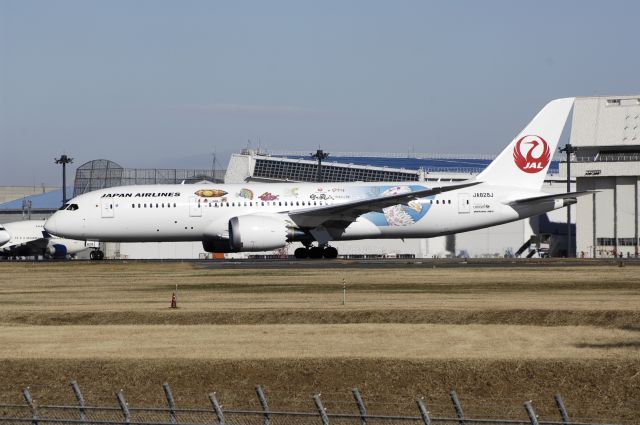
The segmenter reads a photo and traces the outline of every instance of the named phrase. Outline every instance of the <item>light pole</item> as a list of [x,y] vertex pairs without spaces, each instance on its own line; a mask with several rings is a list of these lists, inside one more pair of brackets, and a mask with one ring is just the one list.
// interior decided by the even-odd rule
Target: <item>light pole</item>
[[322,160],[328,158],[329,154],[324,152],[320,149],[319,148],[315,154],[310,154],[311,157],[317,159],[318,163],[317,174],[316,178],[317,182],[322,182],[322,173],[321,169],[322,165]]
[[62,164],[62,168],[63,186],[62,185],[63,195],[62,204],[64,205],[65,204],[67,199],[66,196],[66,165],[70,163],[73,163],[73,158],[68,157],[66,154],[62,154],[60,158],[56,159],[54,158],[55,163],[58,164]]
[[[571,175],[570,171],[571,159],[571,155],[577,151],[577,148],[572,145],[568,143],[563,148],[559,148],[559,152],[566,153],[567,173],[567,193],[571,193]],[[571,220],[571,207],[570,204],[567,208],[567,257],[572,256],[572,243]]]

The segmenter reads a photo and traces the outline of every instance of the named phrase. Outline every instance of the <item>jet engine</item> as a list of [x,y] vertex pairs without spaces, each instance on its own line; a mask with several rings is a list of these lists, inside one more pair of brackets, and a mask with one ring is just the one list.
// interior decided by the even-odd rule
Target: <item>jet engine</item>
[[65,245],[54,243],[49,242],[46,251],[49,256],[56,259],[62,259],[66,258],[67,254],[67,248]]
[[202,241],[203,248],[206,252],[225,253],[235,252],[231,247],[228,239],[206,239]]
[[285,246],[287,242],[293,240],[300,231],[291,226],[282,218],[276,216],[260,215],[247,215],[230,218],[229,222],[229,242],[231,249],[237,252],[242,251],[263,251],[276,249]]

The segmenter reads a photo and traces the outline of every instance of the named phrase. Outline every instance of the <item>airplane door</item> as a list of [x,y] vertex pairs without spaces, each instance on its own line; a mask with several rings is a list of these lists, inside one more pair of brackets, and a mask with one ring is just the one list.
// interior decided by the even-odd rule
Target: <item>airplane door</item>
[[458,194],[458,210],[459,214],[466,214],[470,213],[470,205],[469,194]]
[[202,208],[201,203],[199,198],[190,198],[189,203],[189,215],[192,217],[198,217],[202,216]]
[[101,214],[102,218],[110,218],[114,217],[114,200],[109,198],[105,198],[101,199]]

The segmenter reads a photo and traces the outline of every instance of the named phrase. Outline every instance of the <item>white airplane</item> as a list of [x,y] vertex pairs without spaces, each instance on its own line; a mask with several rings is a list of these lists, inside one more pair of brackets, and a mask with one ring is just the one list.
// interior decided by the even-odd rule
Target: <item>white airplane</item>
[[0,225],[0,257],[8,258],[11,257],[34,257],[41,256],[49,258],[62,259],[68,256],[73,256],[86,249],[90,249],[95,248],[93,243],[82,240],[75,240],[65,239],[48,234],[44,228],[45,220],[26,220],[22,221],[12,222]]
[[0,225],[0,246],[1,246],[8,242],[11,238],[11,236],[10,235],[2,225]]
[[390,182],[384,183],[276,183],[161,185],[123,186],[94,191],[73,198],[46,222],[45,228],[49,233],[76,239],[122,242],[179,241],[201,241],[205,250],[211,252],[265,251],[280,248],[293,241],[300,241],[305,246],[294,251],[297,258],[337,258],[338,251],[329,245],[333,241],[365,239],[402,238],[425,238],[473,230],[522,219],[574,204],[577,197],[587,192],[553,195],[540,191],[552,157],[573,104],[573,98],[555,100],[546,105],[524,129],[484,171],[474,178],[461,183]]

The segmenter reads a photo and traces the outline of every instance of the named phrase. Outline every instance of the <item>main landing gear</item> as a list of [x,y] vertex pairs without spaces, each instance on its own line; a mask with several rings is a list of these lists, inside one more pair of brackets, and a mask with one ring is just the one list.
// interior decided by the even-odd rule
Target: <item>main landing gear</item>
[[295,258],[300,259],[304,259],[308,258],[313,259],[319,259],[323,258],[328,259],[333,259],[337,258],[338,252],[336,248],[326,245],[324,246],[317,246],[313,247],[309,246],[302,247],[295,250],[294,253]]
[[90,252],[90,259],[98,261],[99,260],[103,260],[104,258],[104,252],[98,249]]

